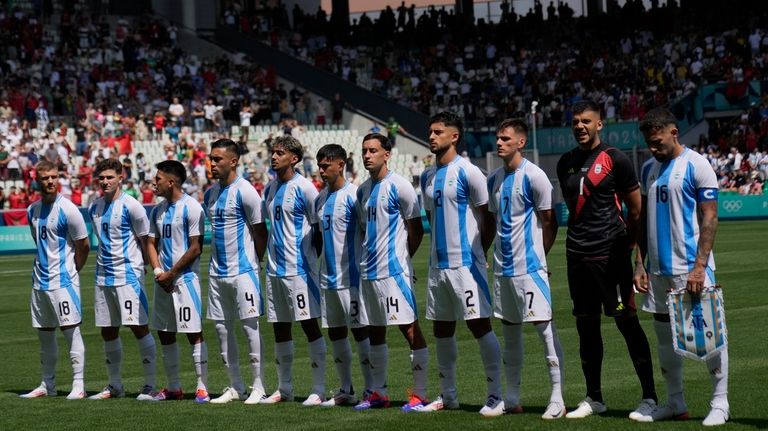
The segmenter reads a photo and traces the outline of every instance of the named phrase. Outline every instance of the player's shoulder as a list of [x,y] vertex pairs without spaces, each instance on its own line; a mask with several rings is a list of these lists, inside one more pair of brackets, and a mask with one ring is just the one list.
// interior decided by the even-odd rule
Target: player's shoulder
[[[56,200],[56,204],[65,215],[69,216],[76,213],[80,216],[80,209],[70,200],[61,196]],[[42,202],[40,200],[34,203],[37,204]]]
[[397,189],[404,187],[412,189],[413,187],[410,182],[402,176],[395,172],[390,171],[390,173],[381,181],[384,182],[389,183],[388,185]]
[[185,193],[182,196],[182,201],[184,205],[188,208],[188,211],[203,211],[202,205],[195,199],[191,196]]

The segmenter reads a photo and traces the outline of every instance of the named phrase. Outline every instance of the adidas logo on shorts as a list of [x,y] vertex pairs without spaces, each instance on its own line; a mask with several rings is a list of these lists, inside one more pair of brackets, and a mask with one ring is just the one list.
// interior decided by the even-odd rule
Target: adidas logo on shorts
[[396,315],[393,315],[388,319],[392,321],[397,320],[397,319]]

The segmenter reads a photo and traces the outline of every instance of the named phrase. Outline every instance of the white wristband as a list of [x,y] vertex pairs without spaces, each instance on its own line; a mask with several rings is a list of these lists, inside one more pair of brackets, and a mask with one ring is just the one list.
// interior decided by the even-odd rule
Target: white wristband
[[159,268],[154,268],[154,270],[153,271],[155,276],[156,276],[164,272],[161,268],[157,267]]

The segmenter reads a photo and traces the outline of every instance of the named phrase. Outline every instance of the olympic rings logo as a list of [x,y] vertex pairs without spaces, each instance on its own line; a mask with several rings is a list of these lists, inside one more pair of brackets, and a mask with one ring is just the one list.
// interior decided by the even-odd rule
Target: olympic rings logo
[[722,205],[725,211],[730,213],[737,212],[743,207],[743,204],[741,200],[730,200],[728,201],[724,201]]

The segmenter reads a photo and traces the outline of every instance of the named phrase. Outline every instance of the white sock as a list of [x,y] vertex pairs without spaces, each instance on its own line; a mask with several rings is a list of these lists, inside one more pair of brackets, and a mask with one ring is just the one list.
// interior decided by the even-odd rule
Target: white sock
[[84,391],[84,376],[85,354],[85,349],[79,325],[74,327],[62,331],[62,333],[69,346],[71,364],[73,372],[73,391]]
[[321,337],[309,343],[309,351],[312,379],[312,388],[311,393],[317,394],[324,397],[325,389],[325,374],[327,349],[324,337]]
[[168,382],[168,389],[172,391],[178,391],[181,387],[179,376],[179,350],[178,343],[174,342],[174,343],[162,346],[163,363]]
[[206,342],[203,341],[192,346],[192,355],[193,363],[197,380],[197,389],[203,389],[207,390],[208,384],[208,351]]
[[294,344],[292,340],[284,342],[275,342],[275,357],[279,384],[278,385],[278,389],[282,392],[288,394],[293,393],[292,380],[292,366],[294,355]]
[[496,397],[500,399],[502,394],[501,369],[501,358],[500,345],[494,331],[490,331],[483,336],[477,339],[481,357],[484,367],[487,385],[487,395]]
[[249,351],[249,361],[253,379],[252,390],[260,390],[264,392],[263,378],[264,374],[263,351],[262,341],[259,328],[259,323],[257,318],[250,318],[242,321],[243,328],[247,339]]
[[413,377],[413,393],[423,399],[426,399],[427,393],[426,389],[427,383],[429,355],[428,348],[426,347],[420,349],[411,351],[411,366]]
[[363,377],[364,390],[371,390],[372,386],[372,372],[370,364],[370,342],[368,338],[364,338],[366,339],[357,342],[357,351],[361,369],[361,373]]
[[385,396],[387,391],[387,376],[388,354],[388,348],[387,344],[382,344],[378,345],[370,345],[370,356],[369,356],[371,371],[371,391],[378,392],[380,396]]
[[[141,356],[145,379],[145,384],[154,388],[155,387],[156,365],[156,350],[155,341],[151,333],[138,340],[140,356]],[[178,362],[178,354],[177,356],[177,364]]]
[[503,334],[505,342],[503,353],[503,359],[507,385],[505,402],[509,403],[508,408],[520,404],[520,395],[521,375],[523,364],[524,350],[522,332],[522,325],[502,325]]
[[667,403],[682,411],[687,410],[683,392],[684,388],[683,383],[683,357],[674,352],[672,331],[670,322],[665,322],[654,320],[654,327],[657,338],[657,351],[662,375],[665,379],[667,394]]
[[113,340],[104,342],[104,346],[107,368],[109,383],[113,388],[120,389],[123,387],[121,379],[122,345],[120,337]]
[[38,330],[38,337],[40,341],[40,354],[42,369],[42,380],[45,384],[47,389],[51,390],[55,389],[55,377],[56,365],[58,354],[56,335],[55,331],[48,331]]
[[713,385],[713,395],[712,404],[724,408],[729,408],[728,397],[727,399],[728,389],[729,357],[727,348],[720,352],[720,354],[708,360],[707,361],[707,367],[710,373],[711,380]]
[[352,389],[352,352],[350,343],[348,338],[346,337],[331,342],[336,369],[340,380],[340,389],[349,394]]
[[215,326],[220,345],[220,354],[224,365],[227,370],[231,387],[241,394],[245,393],[245,386],[242,380],[239,365],[239,354],[236,337],[234,331],[230,331],[224,321],[216,321]]
[[561,369],[562,359],[558,354],[555,344],[559,342],[554,326],[552,321],[547,322],[534,325],[536,328],[540,338],[544,345],[545,360],[549,371],[552,388],[552,392],[549,401],[564,404],[563,400],[562,391]]
[[450,337],[436,338],[436,351],[439,375],[440,390],[443,397],[450,400],[456,400],[457,396],[456,379],[456,365],[458,354],[458,349],[455,336]]

